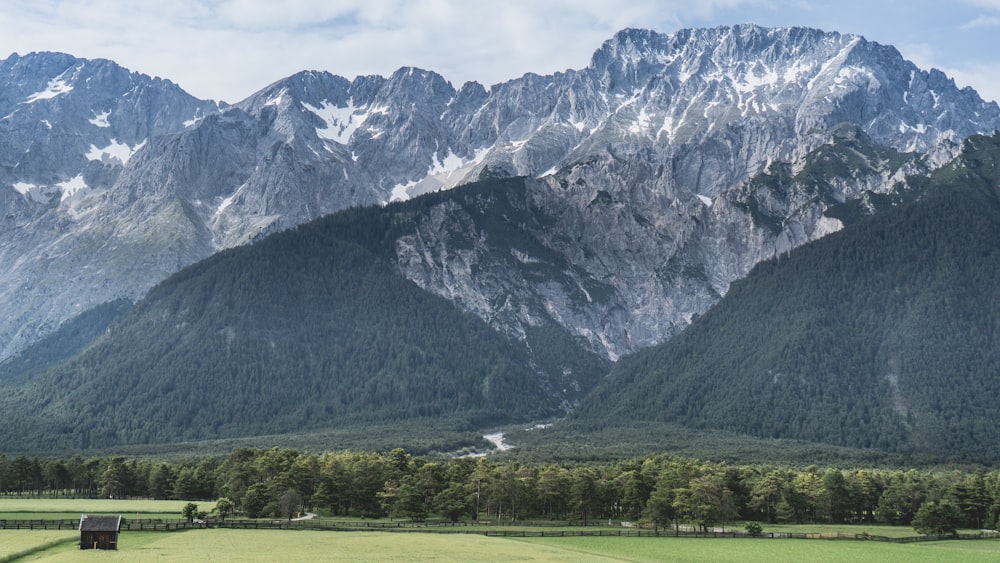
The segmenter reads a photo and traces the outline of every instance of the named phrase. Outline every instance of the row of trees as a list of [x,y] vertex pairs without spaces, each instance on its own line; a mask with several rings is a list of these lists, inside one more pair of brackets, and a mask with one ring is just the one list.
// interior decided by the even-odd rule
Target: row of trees
[[1000,515],[1000,471],[939,471],[733,466],[663,455],[613,463],[566,466],[551,464],[526,465],[516,461],[495,462],[484,458],[433,460],[414,457],[399,449],[386,453],[306,453],[287,448],[234,450],[227,458],[178,463],[108,458],[49,460],[0,457],[0,490],[6,494],[176,498],[194,500],[231,499],[233,509],[249,517],[289,516],[304,510],[324,511],[333,515],[400,518],[422,520],[432,516],[458,520],[516,521],[530,519],[589,521],[599,519],[638,521],[661,527],[690,522],[702,528],[724,527],[734,520],[811,523],[882,523],[923,527],[923,531],[945,532],[960,528],[994,528]]

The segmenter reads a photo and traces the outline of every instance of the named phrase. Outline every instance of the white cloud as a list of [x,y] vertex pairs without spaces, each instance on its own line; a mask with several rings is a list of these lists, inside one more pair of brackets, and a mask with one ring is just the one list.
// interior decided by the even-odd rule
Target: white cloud
[[992,16],[980,15],[959,28],[963,30],[968,30],[980,28],[1000,27],[1000,16]]
[[1000,11],[1000,0],[965,0],[964,3],[968,5],[974,6],[990,10]]

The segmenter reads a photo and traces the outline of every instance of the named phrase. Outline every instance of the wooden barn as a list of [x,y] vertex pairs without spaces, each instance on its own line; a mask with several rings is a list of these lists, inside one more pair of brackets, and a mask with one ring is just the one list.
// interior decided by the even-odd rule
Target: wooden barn
[[80,534],[80,549],[94,549],[117,550],[121,521],[121,516],[88,515],[84,514],[80,518],[79,528]]

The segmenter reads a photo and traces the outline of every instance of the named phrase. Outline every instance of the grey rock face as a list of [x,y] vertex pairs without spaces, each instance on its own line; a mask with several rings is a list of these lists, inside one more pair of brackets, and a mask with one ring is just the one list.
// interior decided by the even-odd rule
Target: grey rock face
[[[620,33],[597,52],[589,68],[546,79],[546,97],[532,98],[534,76],[495,87],[476,119],[483,123],[506,123],[484,161],[489,167],[533,176],[553,174],[530,186],[537,207],[555,220],[534,235],[569,265],[561,273],[578,283],[556,283],[557,275],[542,283],[518,278],[516,267],[488,263],[483,257],[498,254],[475,248],[456,253],[439,245],[460,225],[443,226],[437,236],[423,235],[420,246],[408,240],[398,248],[403,271],[424,287],[455,300],[495,324],[506,328],[531,326],[547,315],[612,357],[666,340],[717,300],[757,262],[841,228],[840,222],[823,214],[830,205],[874,193],[889,193],[909,174],[924,172],[943,162],[956,149],[953,139],[998,127],[998,108],[934,73],[924,73],[903,60],[894,49],[871,44],[861,38],[801,29],[775,30],[744,26],[665,35],[633,30]],[[843,141],[845,123],[850,135],[902,151],[930,151],[927,158],[854,162],[844,174],[831,173],[823,187],[791,181],[787,193],[776,194],[770,185],[754,185],[750,180],[773,163],[787,162],[793,173],[806,167],[811,151]],[[587,285],[608,288],[601,299],[579,299],[580,287]]]
[[[0,282],[0,304],[14,313],[0,325],[1,357],[80,310],[119,295],[136,296],[174,270],[215,252],[350,206],[389,202],[455,186],[484,176],[530,176],[531,207],[549,218],[530,234],[546,252],[508,247],[505,260],[496,260],[491,241],[467,232],[472,247],[450,248],[443,230],[461,228],[462,217],[442,208],[423,223],[420,237],[396,245],[401,271],[426,289],[449,297],[509,334],[518,335],[549,317],[612,358],[669,337],[721,295],[756,262],[838,228],[822,211],[832,202],[894,187],[901,171],[884,167],[839,181],[824,194],[771,197],[749,181],[778,161],[800,168],[809,152],[831,142],[833,128],[848,122],[874,143],[905,151],[937,151],[936,163],[949,153],[948,142],[1000,127],[1000,109],[934,71],[920,71],[893,49],[857,37],[802,28],[770,29],[747,25],[662,34],[641,30],[622,30],[597,50],[587,68],[547,76],[529,75],[487,89],[473,81],[457,89],[436,73],[405,67],[389,77],[367,76],[349,80],[323,72],[305,72],[289,77],[228,108],[190,98],[171,83],[131,74],[105,61],[83,61],[62,55],[10,57],[0,67],[0,200],[5,213],[0,263],[9,265]],[[768,225],[760,225],[759,205],[767,207]],[[552,267],[523,268],[537,260]]]
[[106,60],[84,60],[58,53],[39,53],[22,56],[14,55],[0,63],[0,179],[0,265],[0,305],[6,314],[0,325],[0,357],[4,357],[56,327],[62,321],[96,304],[122,296],[136,296],[152,282],[151,276],[163,276],[194,258],[178,251],[184,237],[166,241],[173,228],[174,219],[165,217],[166,233],[157,232],[158,225],[144,222],[144,217],[106,214],[108,195],[133,155],[154,137],[179,131],[219,109],[217,104],[192,98],[170,82],[130,72]]

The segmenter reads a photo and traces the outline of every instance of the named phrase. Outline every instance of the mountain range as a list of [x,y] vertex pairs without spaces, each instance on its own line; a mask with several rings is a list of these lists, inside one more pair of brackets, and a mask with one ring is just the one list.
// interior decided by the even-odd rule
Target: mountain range
[[[428,324],[396,332],[404,306],[372,316],[368,334],[391,334],[389,346],[417,337],[416,350],[479,348],[511,377],[509,402],[489,405],[495,379],[481,366],[441,403],[430,400],[401,409],[408,416],[431,416],[445,408],[479,420],[524,419],[572,410],[596,384],[609,362],[669,340],[722,299],[754,266],[919,196],[923,179],[959,155],[963,138],[1000,129],[1000,107],[935,71],[920,70],[891,48],[858,37],[803,28],[775,29],[744,25],[664,34],[629,28],[597,49],[588,67],[547,76],[530,75],[488,88],[470,82],[457,89],[436,73],[406,67],[387,77],[342,78],[323,72],[304,72],[286,78],[233,105],[192,99],[171,83],[126,71],[111,63],[48,53],[11,57],[0,63],[0,189],[2,220],[0,303],[10,314],[0,324],[2,355],[43,375],[29,378],[9,370],[4,383],[16,386],[21,407],[46,413],[54,447],[86,447],[237,435],[337,424],[405,392],[371,393],[335,415],[321,407],[376,376],[400,378],[419,362],[367,367],[338,387],[327,365],[343,362],[364,340],[347,340],[324,358],[295,346],[329,332],[367,311],[349,308],[315,319],[310,309],[361,299],[358,287],[383,288],[411,304],[409,318],[430,307],[444,324],[466,328],[427,342]],[[226,388],[246,390],[265,364],[277,384],[296,376],[318,402],[288,415],[242,397],[243,411],[261,413],[250,426],[216,424],[193,430],[192,417],[148,406],[163,392],[184,403],[197,373],[218,375]],[[36,364],[37,344],[86,309],[122,298],[142,301],[118,320],[96,325],[97,340]],[[293,288],[302,280],[271,273],[265,262],[303,273],[307,290],[288,289],[289,309],[261,309],[258,303],[282,302],[281,280]],[[88,420],[98,420],[118,402],[123,417],[106,417],[82,440],[78,419],[59,417],[77,403]],[[123,430],[124,420],[153,408],[148,426]],[[288,350],[270,364],[249,352],[255,347]],[[318,359],[284,371],[274,368],[289,357]],[[436,370],[455,373],[453,359],[441,358]],[[322,231],[330,254],[305,233]],[[303,320],[302,333],[291,331],[284,316]],[[146,406],[128,406],[117,387]],[[475,180],[481,184],[423,196]],[[192,333],[166,335],[164,326]]]

